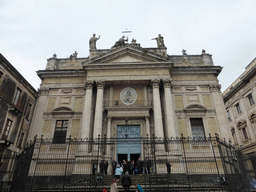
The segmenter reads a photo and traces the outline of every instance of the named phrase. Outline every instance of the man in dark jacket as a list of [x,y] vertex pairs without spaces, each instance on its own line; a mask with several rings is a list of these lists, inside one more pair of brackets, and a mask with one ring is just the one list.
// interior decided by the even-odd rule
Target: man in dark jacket
[[131,180],[130,175],[129,177],[128,172],[129,171],[125,172],[125,174],[122,179],[122,185],[125,189],[125,192],[129,191],[129,189],[132,183]]
[[107,175],[108,163],[109,162],[105,160],[104,165],[104,174]]

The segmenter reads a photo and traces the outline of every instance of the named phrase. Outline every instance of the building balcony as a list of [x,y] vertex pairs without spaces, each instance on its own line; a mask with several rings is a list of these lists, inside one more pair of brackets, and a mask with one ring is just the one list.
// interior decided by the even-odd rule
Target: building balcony
[[11,104],[9,108],[9,110],[14,112],[16,114],[22,113],[24,109],[24,104],[22,102],[18,101],[15,105],[15,103],[11,103]]

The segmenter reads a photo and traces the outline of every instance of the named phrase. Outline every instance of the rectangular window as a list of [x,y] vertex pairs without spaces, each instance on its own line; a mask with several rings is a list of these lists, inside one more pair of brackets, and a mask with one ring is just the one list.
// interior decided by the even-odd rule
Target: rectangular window
[[254,100],[252,96],[252,94],[249,94],[247,97],[251,106],[255,104]]
[[246,129],[247,128],[242,128],[243,136],[244,134],[244,139],[247,140],[248,139],[248,135]]
[[232,136],[234,140],[234,143],[237,144],[238,143],[237,140],[235,132],[235,131],[234,127],[233,129],[231,129]]
[[18,144],[18,148],[22,148],[22,144],[24,139],[25,133],[23,131],[20,136],[19,143]]
[[225,111],[227,112],[228,120],[231,120],[230,115],[230,114],[229,110]]
[[193,138],[196,137],[194,138],[199,137],[205,137],[204,126],[203,127],[203,122],[202,118],[190,118],[191,127],[192,131],[192,136]]
[[17,88],[14,95],[13,100],[12,104],[13,103],[14,105],[18,105],[16,104],[18,103],[21,92],[22,91],[18,88]]
[[27,108],[26,117],[25,117],[28,121],[30,116],[32,106],[33,105],[29,103]]
[[237,110],[237,113],[240,114],[241,112],[240,106],[238,102],[235,106]]
[[66,139],[66,135],[68,126],[68,120],[57,120],[56,123],[54,136],[53,141],[53,143],[58,144],[56,143],[61,144],[65,143]]
[[3,134],[2,138],[3,140],[7,140],[8,137],[10,132],[13,121],[9,119],[7,119],[7,120]]

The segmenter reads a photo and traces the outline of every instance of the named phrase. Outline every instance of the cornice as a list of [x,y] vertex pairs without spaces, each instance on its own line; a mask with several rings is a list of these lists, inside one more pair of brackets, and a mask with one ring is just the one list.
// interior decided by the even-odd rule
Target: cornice
[[224,103],[237,93],[240,89],[246,85],[250,80],[250,79],[256,75],[256,65],[254,65],[251,69],[240,77],[240,82],[235,85],[231,90],[230,87],[227,89],[230,89],[229,92],[228,92],[224,95],[223,96]]
[[174,68],[173,66],[172,73],[179,74],[189,73],[196,74],[213,74],[217,76],[219,75],[223,67],[219,66],[178,66],[180,67],[175,66]]
[[67,69],[69,70],[40,70],[36,72],[37,74],[40,78],[42,80],[47,77],[47,78],[60,77],[82,77],[86,75],[85,71],[82,69],[77,69],[73,70]]

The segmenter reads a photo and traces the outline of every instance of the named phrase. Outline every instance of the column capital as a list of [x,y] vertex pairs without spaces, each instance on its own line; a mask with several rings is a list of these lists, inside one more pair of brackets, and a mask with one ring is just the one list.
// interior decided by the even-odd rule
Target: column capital
[[151,79],[151,84],[153,88],[159,88],[160,80],[161,79]]
[[221,85],[217,83],[213,84],[210,84],[209,87],[210,91],[213,92],[219,92],[221,89]]
[[100,80],[96,81],[97,88],[99,89],[103,89],[105,85],[105,81],[103,80]]
[[49,95],[50,89],[48,88],[41,88],[39,89],[38,90],[39,96],[44,95]]
[[92,89],[93,87],[93,85],[94,81],[91,81],[89,80],[85,82],[85,89]]
[[172,87],[171,80],[169,77],[168,79],[164,79],[162,80],[164,85],[164,88],[171,88]]

